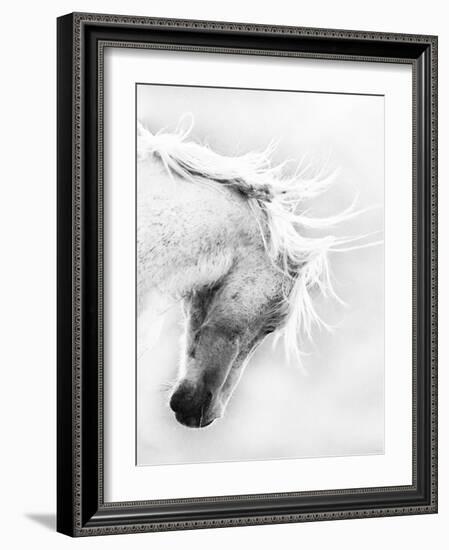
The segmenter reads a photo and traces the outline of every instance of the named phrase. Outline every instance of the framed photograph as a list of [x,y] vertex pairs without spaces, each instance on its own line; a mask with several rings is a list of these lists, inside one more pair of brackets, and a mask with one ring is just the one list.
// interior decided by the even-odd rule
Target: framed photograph
[[431,36],[75,13],[58,18],[58,532],[78,536],[430,513],[437,512],[437,40]]

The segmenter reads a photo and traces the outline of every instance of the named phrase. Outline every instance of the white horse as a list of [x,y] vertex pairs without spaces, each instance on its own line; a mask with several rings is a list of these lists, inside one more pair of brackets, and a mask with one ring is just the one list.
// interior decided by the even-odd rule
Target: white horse
[[[347,240],[331,235],[331,228],[355,214],[353,206],[333,217],[322,219],[305,214],[305,202],[323,192],[331,180],[305,177],[299,169],[287,177],[287,163],[273,165],[270,159],[274,150],[272,144],[264,152],[253,152],[237,157],[224,156],[188,139],[193,122],[188,129],[154,134],[138,124],[137,205],[138,209],[137,268],[139,313],[145,310],[147,297],[154,289],[182,300],[185,317],[185,335],[178,379],[172,390],[170,405],[180,423],[190,427],[205,427],[222,415],[252,353],[270,332],[284,337],[287,352],[300,363],[299,341],[302,335],[310,338],[313,325],[325,325],[313,305],[316,289],[324,295],[337,298],[331,284],[329,268],[329,252],[348,250]],[[320,237],[307,235],[317,229],[326,230],[328,234]]]

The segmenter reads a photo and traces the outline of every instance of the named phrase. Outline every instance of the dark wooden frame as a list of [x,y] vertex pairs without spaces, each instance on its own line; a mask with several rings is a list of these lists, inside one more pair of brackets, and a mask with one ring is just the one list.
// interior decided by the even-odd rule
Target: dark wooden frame
[[[411,35],[214,22],[176,20],[94,14],[69,14],[58,19],[58,373],[58,461],[57,530],[68,535],[76,536],[275,523],[437,512],[437,134],[437,38],[433,36]],[[413,251],[413,437],[413,482],[411,486],[257,495],[245,495],[131,503],[104,503],[102,471],[102,310],[102,52],[104,46],[112,43],[124,48],[131,46],[202,51],[218,51],[228,54],[250,53],[254,55],[293,56],[412,64],[413,71]]]

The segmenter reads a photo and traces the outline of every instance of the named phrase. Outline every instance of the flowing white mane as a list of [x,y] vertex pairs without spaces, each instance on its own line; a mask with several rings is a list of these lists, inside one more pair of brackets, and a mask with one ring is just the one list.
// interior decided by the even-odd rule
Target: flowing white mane
[[328,218],[318,218],[306,214],[304,203],[324,192],[334,180],[334,175],[307,177],[301,163],[292,175],[287,175],[287,162],[273,165],[272,158],[276,146],[272,143],[263,151],[231,157],[216,153],[206,146],[188,140],[193,126],[193,116],[190,122],[183,130],[182,120],[174,132],[161,131],[153,134],[138,123],[137,151],[139,161],[153,154],[162,161],[168,172],[172,172],[190,181],[217,182],[233,189],[245,197],[259,224],[261,234],[267,253],[288,280],[294,279],[293,289],[285,296],[286,320],[275,336],[283,336],[287,355],[292,356],[301,363],[300,336],[304,335],[311,340],[313,325],[329,328],[315,308],[312,292],[318,290],[323,296],[330,296],[341,302],[334,290],[330,275],[329,252],[340,252],[380,244],[376,242],[351,246],[344,246],[368,236],[342,238],[329,234],[317,237],[304,236],[304,230],[329,230],[360,213],[354,209],[354,203],[342,212]]

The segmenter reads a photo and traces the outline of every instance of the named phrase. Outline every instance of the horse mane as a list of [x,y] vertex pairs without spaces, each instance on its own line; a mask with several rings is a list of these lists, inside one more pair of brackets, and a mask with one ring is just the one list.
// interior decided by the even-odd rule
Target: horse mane
[[188,140],[193,127],[193,116],[190,114],[190,123],[185,124],[186,117],[182,118],[174,132],[160,131],[154,135],[139,122],[137,132],[137,154],[139,162],[152,155],[160,159],[169,174],[174,173],[189,181],[200,183],[214,182],[232,189],[246,199],[259,224],[260,232],[267,253],[275,265],[288,280],[292,281],[284,295],[284,302],[281,306],[286,313],[283,324],[276,333],[276,341],[283,336],[287,357],[293,357],[301,366],[300,336],[305,336],[312,342],[312,330],[314,326],[330,329],[318,312],[314,304],[313,294],[318,290],[323,296],[330,296],[343,304],[333,288],[329,263],[329,253],[340,252],[376,245],[380,242],[349,246],[345,246],[368,236],[344,238],[329,234],[325,236],[305,236],[312,230],[330,230],[365,210],[355,210],[355,201],[346,209],[331,217],[319,218],[308,215],[304,206],[305,202],[323,193],[335,181],[335,174],[325,174],[321,171],[312,176],[308,175],[309,168],[301,161],[290,176],[286,167],[291,161],[274,164],[272,158],[277,146],[273,141],[262,151],[249,152],[239,156],[226,156],[211,150],[208,146]]

